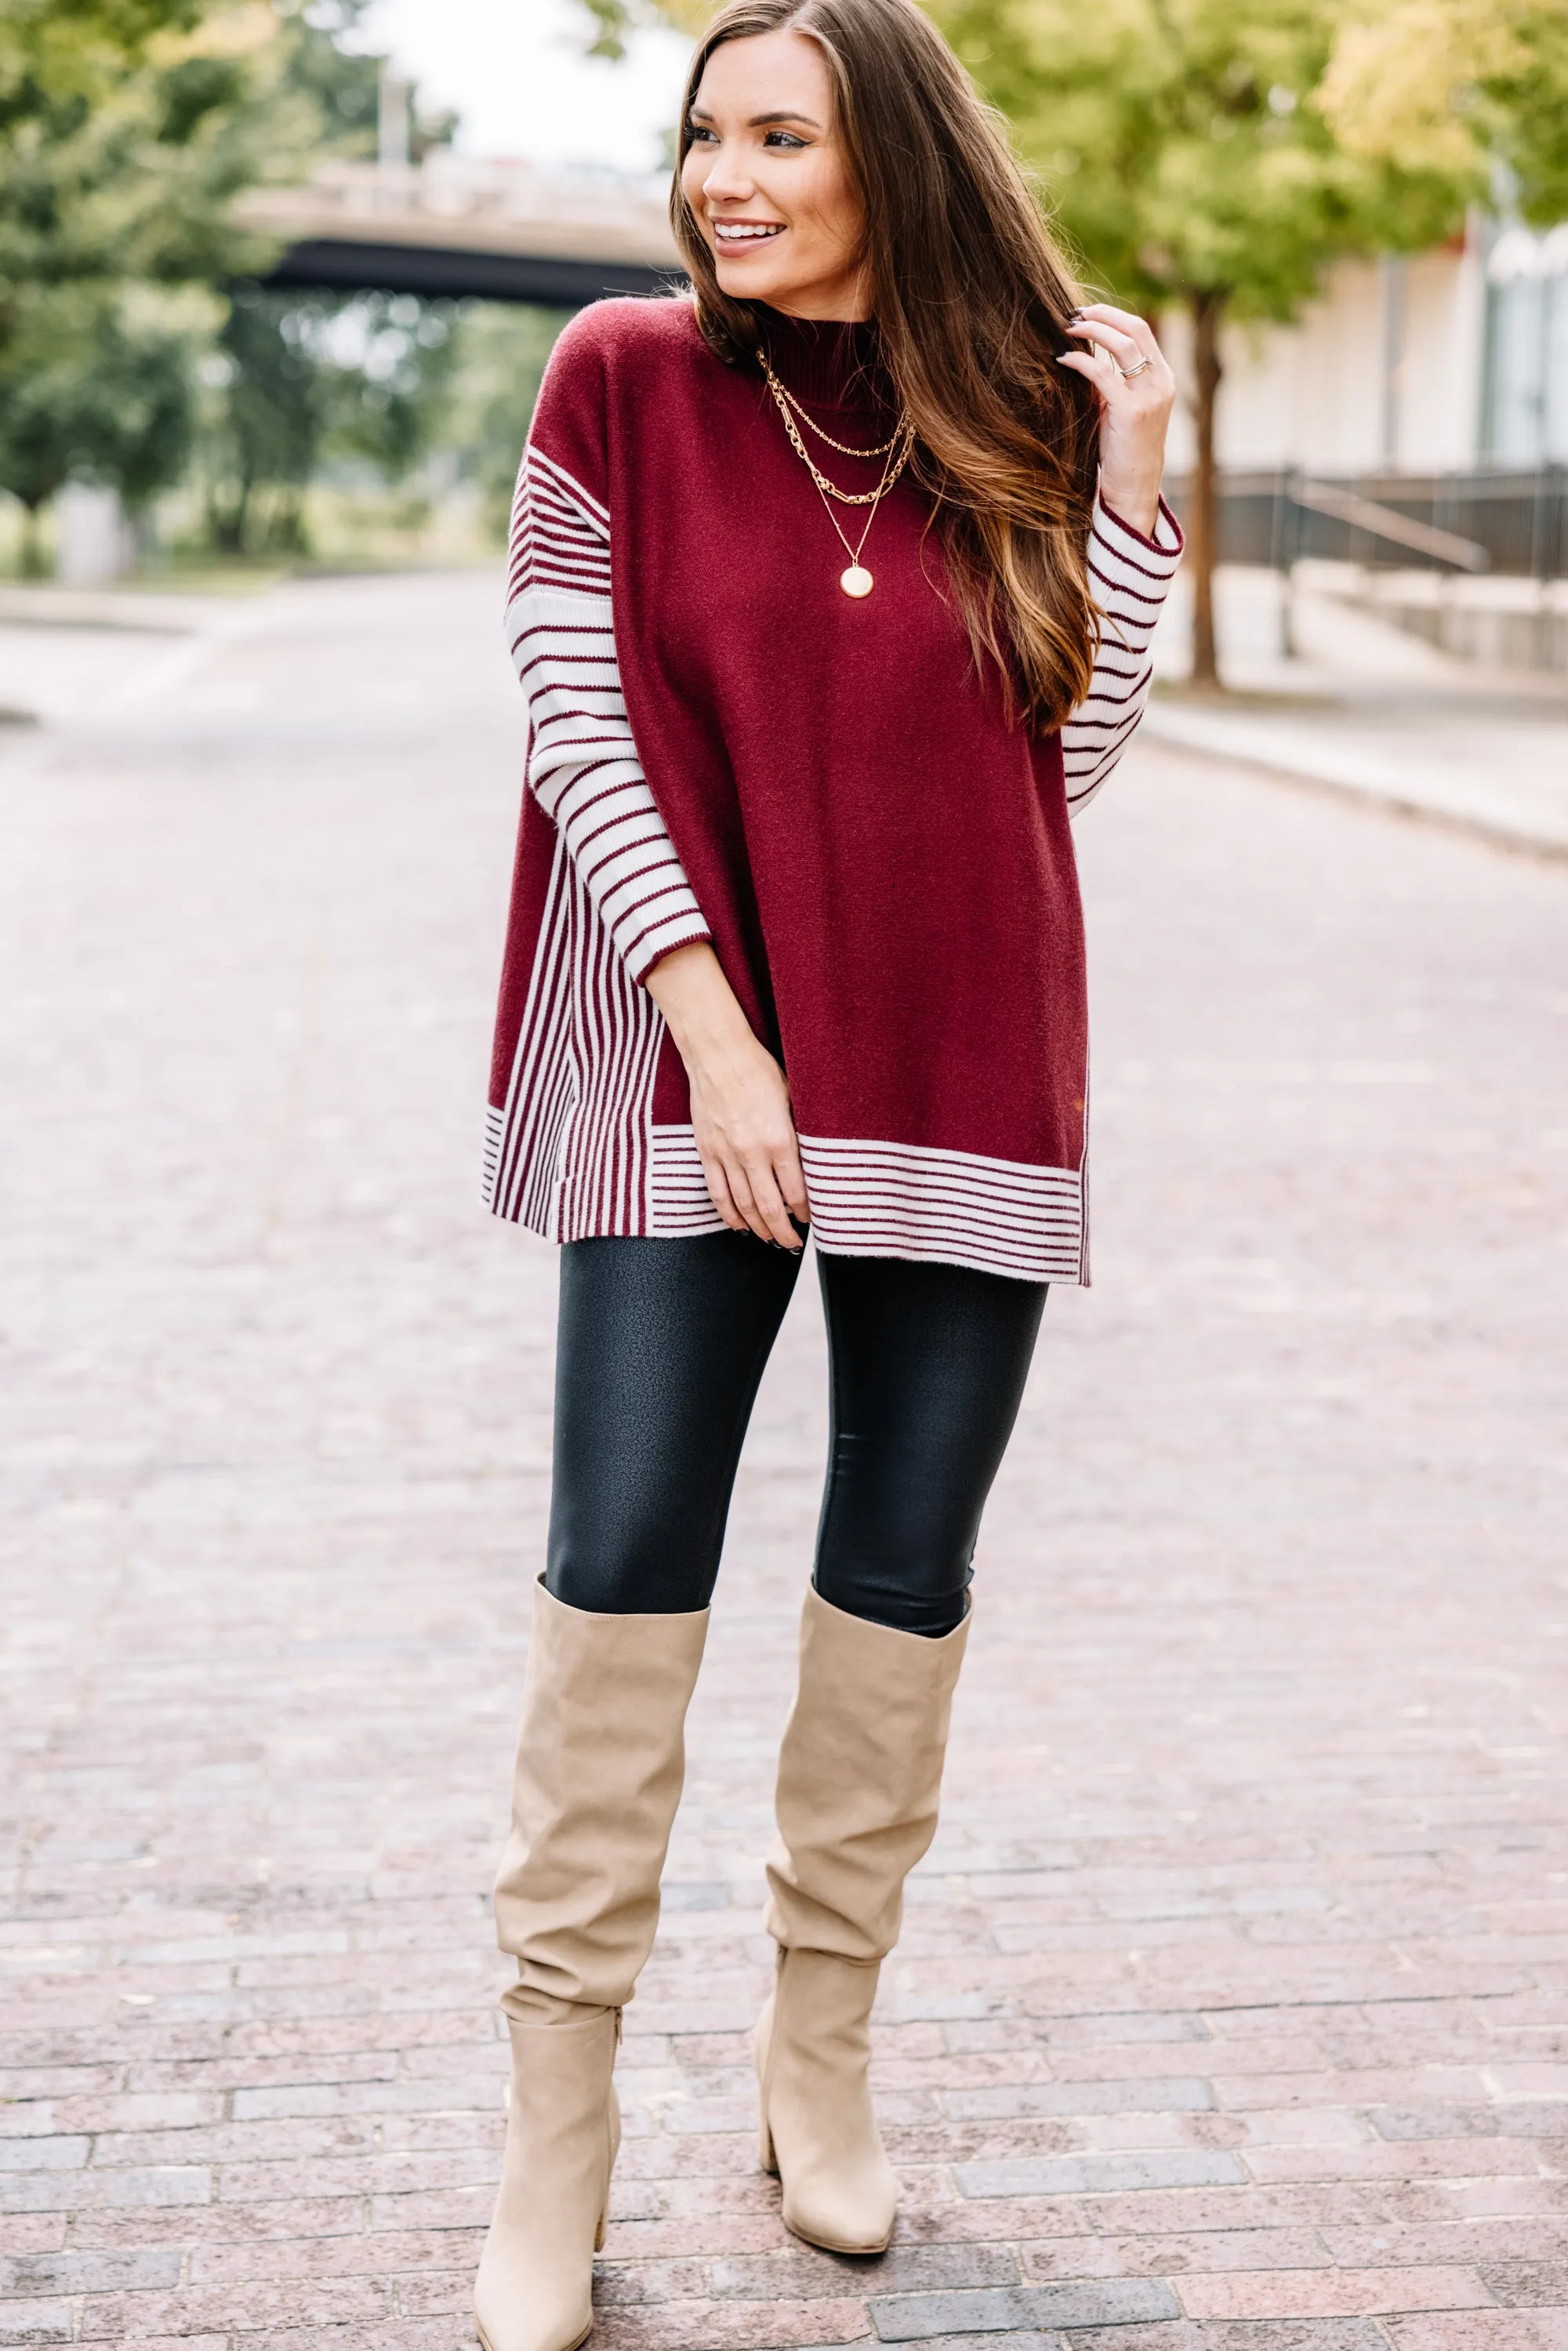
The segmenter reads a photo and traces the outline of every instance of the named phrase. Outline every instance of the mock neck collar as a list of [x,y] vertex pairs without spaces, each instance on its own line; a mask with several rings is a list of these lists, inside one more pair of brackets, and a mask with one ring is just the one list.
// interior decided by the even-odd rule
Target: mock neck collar
[[888,397],[886,373],[882,360],[880,338],[874,321],[804,320],[791,317],[758,303],[755,310],[763,350],[777,374],[798,397],[818,404],[862,407],[879,404]]

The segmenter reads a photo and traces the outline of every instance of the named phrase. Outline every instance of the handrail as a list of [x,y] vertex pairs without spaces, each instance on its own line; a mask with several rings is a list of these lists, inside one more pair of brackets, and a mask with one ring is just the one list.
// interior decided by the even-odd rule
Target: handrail
[[1491,559],[1487,549],[1477,542],[1406,517],[1395,509],[1338,486],[1304,480],[1289,492],[1297,505],[1343,521],[1385,539],[1474,573],[1490,569]]

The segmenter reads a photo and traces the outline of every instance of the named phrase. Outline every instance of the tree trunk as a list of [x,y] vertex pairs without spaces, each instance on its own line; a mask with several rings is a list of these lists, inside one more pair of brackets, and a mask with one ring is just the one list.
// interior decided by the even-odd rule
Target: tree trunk
[[41,506],[24,502],[20,549],[20,573],[25,580],[43,579],[47,571],[40,532]]
[[1219,354],[1219,332],[1228,297],[1224,288],[1196,291],[1191,298],[1195,383],[1194,412],[1197,455],[1192,495],[1189,504],[1187,559],[1193,583],[1192,682],[1198,686],[1218,687],[1212,580],[1218,559],[1218,490],[1214,439],[1216,402],[1223,371]]

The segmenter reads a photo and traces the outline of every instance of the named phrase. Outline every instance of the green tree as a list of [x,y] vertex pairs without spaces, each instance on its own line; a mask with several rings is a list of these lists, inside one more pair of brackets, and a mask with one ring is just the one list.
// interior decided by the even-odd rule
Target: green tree
[[[0,485],[22,499],[35,550],[38,507],[75,475],[114,481],[133,510],[177,474],[190,450],[194,338],[151,316],[136,287],[219,287],[268,265],[273,248],[235,224],[233,199],[256,182],[298,177],[323,152],[373,152],[382,59],[351,46],[368,0],[258,0],[237,9],[204,0],[0,0]],[[261,455],[276,454],[287,502],[304,446],[335,420],[375,436],[392,470],[406,470],[430,397],[389,357],[386,335],[372,339],[379,371],[359,377],[359,406],[347,397],[347,370],[327,363],[329,380],[307,392],[300,379],[320,362],[320,316],[284,323],[299,309],[298,298],[262,315],[242,298],[217,356],[233,394],[230,440],[244,452],[229,508],[246,512]],[[446,119],[418,124],[419,146],[451,133]],[[413,335],[423,352],[445,342],[445,322]]]
[[450,430],[467,478],[478,484],[486,526],[497,539],[505,538],[520,457],[549,351],[572,313],[544,307],[478,305],[462,321],[460,354],[454,386]]
[[253,284],[235,287],[205,377],[216,397],[216,414],[206,436],[209,461],[208,522],[214,543],[225,551],[239,554],[253,550],[258,538],[257,494],[270,492],[273,508],[258,524],[261,541],[291,549],[301,545],[303,492],[319,461],[326,423],[324,391],[310,337],[324,303],[319,298],[278,293]]
[[988,96],[1002,109],[1058,219],[1109,295],[1155,317],[1178,305],[1191,317],[1197,462],[1188,506],[1189,565],[1194,589],[1193,677],[1218,683],[1212,593],[1218,521],[1213,417],[1221,377],[1221,329],[1227,319],[1289,321],[1318,288],[1327,266],[1344,256],[1424,247],[1455,226],[1469,190],[1467,177],[1438,161],[1355,152],[1340,140],[1317,98],[1340,17],[1333,0],[927,0],[931,9]]
[[307,11],[296,0],[278,10],[288,29],[285,73],[292,88],[309,100],[319,122],[321,144],[329,153],[373,158],[377,145],[382,56],[356,43],[368,0],[319,0]]
[[216,544],[229,552],[305,552],[304,493],[325,461],[333,456],[358,458],[391,484],[404,479],[431,447],[444,416],[462,324],[457,305],[398,295],[331,296],[247,284],[235,288],[210,376],[218,399],[206,435],[209,526]]
[[[391,483],[403,479],[426,452],[437,425],[455,352],[456,307],[407,296],[332,295],[275,289],[256,281],[235,285],[209,377],[207,457],[209,524],[217,545],[229,551],[305,552],[304,495],[315,473],[332,455],[359,457]],[[278,98],[302,109],[314,127],[314,151],[366,159],[376,153],[382,56],[361,45],[368,0],[288,0],[274,70]],[[411,152],[415,159],[453,135],[456,118],[423,111],[411,93]]]
[[312,135],[309,112],[283,88],[270,16],[198,22],[193,8],[147,9],[117,11],[145,27],[118,38],[70,0],[54,11],[59,21],[40,33],[30,0],[0,0],[0,341],[8,329],[10,305],[29,287],[88,281],[211,282],[246,260],[261,261],[266,248],[235,228],[230,201],[250,181],[275,173]]
[[579,0],[591,36],[588,45],[590,54],[618,61],[625,57],[627,37],[643,26],[662,25],[695,36],[716,10],[707,0]]
[[1494,188],[1500,177],[1508,199],[1525,218],[1542,227],[1568,218],[1568,11],[1559,0],[1386,0],[1382,7],[1353,18],[1339,29],[1319,99],[1324,115],[1348,150],[1368,157],[1420,160],[1470,183],[1478,195]]
[[329,450],[368,463],[385,482],[404,481],[429,451],[446,419],[464,327],[463,308],[456,301],[423,299],[408,294],[361,296],[332,322],[323,340],[332,384]]
[[180,318],[179,290],[219,282],[236,267],[264,263],[268,248],[233,226],[230,203],[241,188],[308,148],[316,118],[284,70],[286,31],[266,8],[211,18],[185,0],[0,0],[0,484],[22,501],[35,560],[39,506],[73,476],[113,481],[134,510],[180,470],[191,444],[194,335]]
[[23,569],[31,574],[40,569],[38,526],[42,509],[70,479],[89,479],[112,485],[134,521],[157,494],[180,477],[192,453],[194,428],[193,358],[202,326],[165,298],[133,291],[105,296],[95,284],[36,288],[16,315],[0,380],[0,480],[24,508]]

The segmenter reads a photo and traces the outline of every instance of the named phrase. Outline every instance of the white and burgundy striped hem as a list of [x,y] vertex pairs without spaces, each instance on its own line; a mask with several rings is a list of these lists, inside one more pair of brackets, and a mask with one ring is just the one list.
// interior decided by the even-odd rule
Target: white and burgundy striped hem
[[830,1253],[933,1259],[1030,1280],[1080,1284],[1088,1280],[1082,1171],[1056,1169],[945,1148],[801,1135],[800,1144],[816,1246]]
[[691,1126],[654,1126],[651,1132],[648,1232],[661,1238],[701,1235],[727,1229],[714,1206]]
[[[1089,1280],[1082,1171],[1052,1169],[952,1149],[801,1134],[800,1141],[810,1206],[812,1239],[826,1253],[926,1259],[1020,1279],[1081,1285]],[[720,1231],[724,1226],[711,1204],[691,1126],[653,1128],[649,1233],[665,1236]]]

